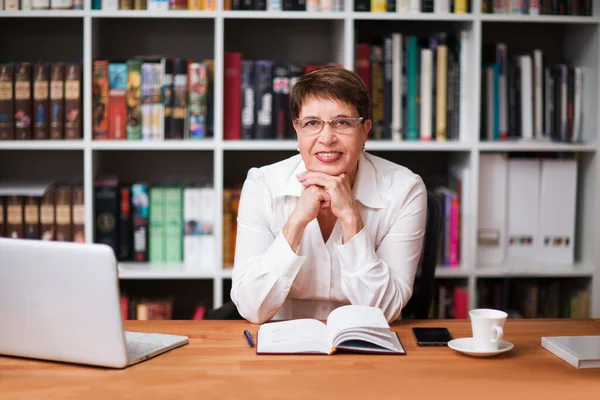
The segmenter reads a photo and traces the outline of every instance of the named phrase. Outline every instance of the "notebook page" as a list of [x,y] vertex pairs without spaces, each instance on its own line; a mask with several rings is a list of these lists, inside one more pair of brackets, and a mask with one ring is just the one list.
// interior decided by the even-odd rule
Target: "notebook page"
[[257,352],[305,352],[309,351],[322,352],[329,352],[330,347],[328,341],[327,326],[320,321],[312,319],[300,319],[294,320],[267,323],[260,326],[258,334]]
[[389,325],[381,309],[374,307],[358,305],[349,305],[340,307],[331,312],[327,320],[327,324],[330,336],[330,340],[336,336],[341,332],[345,330],[359,327],[364,328],[385,329],[389,329]]

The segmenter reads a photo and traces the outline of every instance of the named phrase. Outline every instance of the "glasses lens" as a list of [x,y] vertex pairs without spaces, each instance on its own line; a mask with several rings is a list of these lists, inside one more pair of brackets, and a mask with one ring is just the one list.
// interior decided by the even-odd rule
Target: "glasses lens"
[[331,123],[335,131],[339,133],[353,133],[356,128],[357,124],[357,120],[353,118],[337,118],[339,119],[334,119]]
[[315,134],[321,131],[323,125],[323,121],[316,119],[303,119],[298,121],[298,125],[300,130],[303,134]]

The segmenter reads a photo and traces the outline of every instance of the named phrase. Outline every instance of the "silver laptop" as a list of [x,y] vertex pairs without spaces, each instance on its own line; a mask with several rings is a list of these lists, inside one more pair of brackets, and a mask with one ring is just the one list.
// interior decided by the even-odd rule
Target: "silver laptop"
[[173,335],[124,331],[121,313],[117,262],[112,249],[108,245],[18,239],[0,238],[0,354],[14,356],[116,368],[124,368],[188,343],[188,337]]

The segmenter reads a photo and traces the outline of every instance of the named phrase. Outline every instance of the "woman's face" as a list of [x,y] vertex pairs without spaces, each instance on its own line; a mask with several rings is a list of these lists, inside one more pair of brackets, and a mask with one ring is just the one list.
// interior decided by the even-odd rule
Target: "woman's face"
[[[298,123],[294,124],[298,138],[299,149],[307,170],[321,172],[336,176],[344,173],[348,174],[352,182],[353,182],[362,145],[366,142],[371,126],[371,121],[367,120],[362,123],[358,123],[355,128],[348,129],[344,122],[338,126],[343,127],[344,133],[338,133],[326,122],[319,134],[306,134],[305,130],[301,129]],[[361,117],[355,107],[337,100],[322,99],[312,96],[304,99],[299,115],[299,119],[306,121],[307,118],[326,121],[342,117],[356,118]],[[313,126],[319,122],[311,122]]]

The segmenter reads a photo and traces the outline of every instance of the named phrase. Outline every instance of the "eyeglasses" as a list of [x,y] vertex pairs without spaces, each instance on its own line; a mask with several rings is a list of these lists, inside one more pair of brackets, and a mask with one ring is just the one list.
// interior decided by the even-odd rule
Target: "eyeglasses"
[[300,134],[308,136],[319,134],[322,130],[327,122],[337,134],[351,134],[355,133],[357,126],[363,121],[364,117],[341,117],[332,119],[328,121],[324,121],[320,119],[308,117],[309,118],[297,119],[295,120]]

